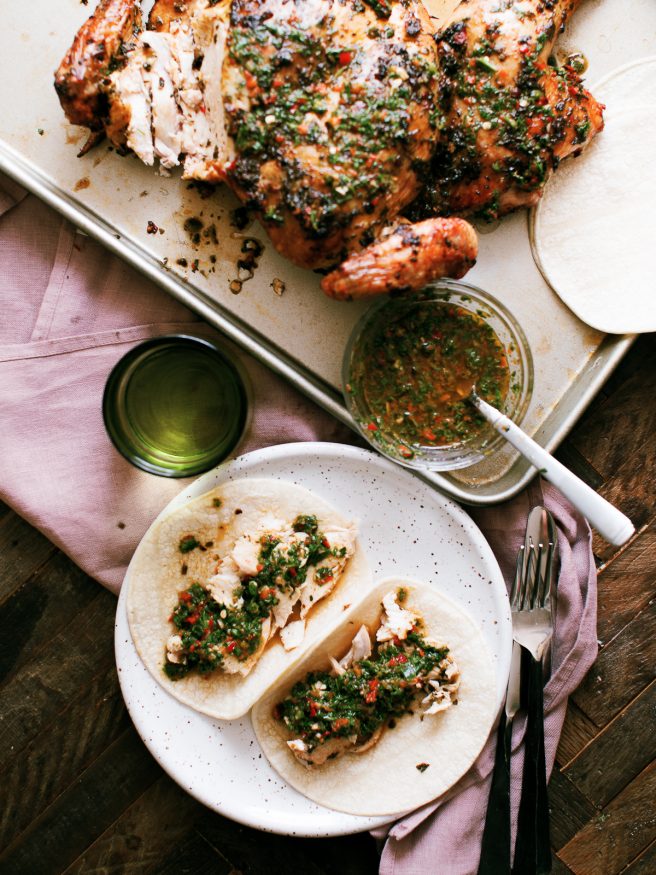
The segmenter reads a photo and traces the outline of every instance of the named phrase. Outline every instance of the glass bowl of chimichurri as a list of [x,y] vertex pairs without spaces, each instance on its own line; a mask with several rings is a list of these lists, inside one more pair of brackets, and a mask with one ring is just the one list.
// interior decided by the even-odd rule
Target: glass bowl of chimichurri
[[475,384],[478,395],[519,423],[528,409],[533,385],[533,363],[526,336],[510,312],[489,293],[463,282],[443,280],[429,285],[420,295],[387,299],[371,307],[356,325],[348,344],[342,366],[345,403],[365,438],[377,449],[394,460],[409,467],[433,470],[451,470],[476,464],[505,442],[466,399]]

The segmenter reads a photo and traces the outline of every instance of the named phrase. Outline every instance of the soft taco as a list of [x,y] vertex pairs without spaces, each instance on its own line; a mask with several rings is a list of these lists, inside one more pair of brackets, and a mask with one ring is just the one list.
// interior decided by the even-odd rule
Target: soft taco
[[224,483],[155,523],[142,541],[128,571],[128,617],[135,646],[147,668],[173,696],[196,709],[222,720],[243,716],[275,678],[294,662],[339,614],[371,587],[367,562],[356,538],[356,526],[319,497],[286,481],[246,478]]
[[387,579],[362,600],[273,687],[254,705],[252,720],[259,743],[272,766],[292,786],[317,803],[351,814],[372,816],[397,814],[420,806],[442,794],[460,778],[476,759],[492,727],[497,705],[493,659],[478,626],[458,606],[431,587],[413,582]]

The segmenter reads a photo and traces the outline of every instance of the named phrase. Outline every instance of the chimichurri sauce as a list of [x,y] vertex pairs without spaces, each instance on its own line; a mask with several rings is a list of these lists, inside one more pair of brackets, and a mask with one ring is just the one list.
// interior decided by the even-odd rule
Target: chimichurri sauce
[[[293,522],[293,531],[305,533],[309,536],[302,555],[294,544],[283,553],[274,549],[281,540],[271,535],[263,535],[260,544],[258,571],[254,576],[243,578],[237,592],[239,607],[227,606],[215,600],[208,589],[196,582],[178,594],[178,600],[169,619],[181,637],[182,662],[165,661],[163,668],[169,678],[176,681],[194,670],[204,675],[220,668],[228,654],[243,662],[258,649],[262,640],[262,626],[283,593],[296,589],[305,581],[309,567],[330,556],[342,557],[345,553],[345,547],[331,547],[319,526],[316,516],[300,515]],[[199,544],[193,536],[186,536],[180,543],[180,552],[185,552]],[[331,580],[330,569],[320,569],[318,578],[321,583]]]
[[400,455],[413,456],[413,447],[439,447],[461,443],[473,437],[485,426],[485,421],[465,399],[475,384],[478,395],[495,406],[502,406],[509,388],[510,376],[506,352],[494,331],[481,317],[461,307],[446,303],[420,305],[392,319],[368,340],[362,357],[353,370],[350,389],[362,394],[363,407],[370,411],[370,420],[363,425],[374,436],[379,431],[398,440]]
[[290,732],[304,741],[310,751],[330,738],[356,736],[359,743],[365,742],[390,718],[399,717],[411,707],[428,675],[436,670],[449,652],[447,647],[433,647],[417,632],[411,632],[406,639],[377,648],[369,658],[357,662],[340,676],[329,672],[312,672],[303,680],[296,683],[288,696],[275,706],[274,717],[284,722]]

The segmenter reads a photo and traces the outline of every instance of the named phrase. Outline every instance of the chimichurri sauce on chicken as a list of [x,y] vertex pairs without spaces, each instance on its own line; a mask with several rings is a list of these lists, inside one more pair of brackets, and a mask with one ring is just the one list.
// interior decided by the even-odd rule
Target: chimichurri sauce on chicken
[[[302,635],[304,628],[303,618],[313,604],[331,591],[353,550],[354,536],[348,529],[328,533],[320,528],[317,518],[311,515],[298,515],[290,526],[282,526],[277,530],[238,539],[229,554],[222,559],[214,576],[202,584],[196,581],[180,593],[170,618],[176,632],[168,638],[164,672],[175,681],[193,671],[206,674],[218,669],[231,673],[244,673],[243,664],[258,651],[280,627],[283,646],[291,650],[299,641],[285,638],[290,629]],[[180,541],[179,549],[183,554],[201,545],[190,534]],[[298,604],[299,619],[287,623]]]
[[276,705],[273,716],[284,723],[293,738],[286,743],[295,756],[306,765],[320,765],[346,751],[361,752],[376,743],[385,727],[393,728],[394,720],[417,706],[422,715],[431,715],[450,707],[455,701],[459,684],[459,671],[447,646],[433,644],[423,635],[421,617],[399,605],[405,598],[405,590],[388,593],[383,600],[384,615],[372,645],[368,628],[363,625],[355,636],[350,650],[339,662],[332,657],[330,670],[312,672],[294,685],[289,695]]

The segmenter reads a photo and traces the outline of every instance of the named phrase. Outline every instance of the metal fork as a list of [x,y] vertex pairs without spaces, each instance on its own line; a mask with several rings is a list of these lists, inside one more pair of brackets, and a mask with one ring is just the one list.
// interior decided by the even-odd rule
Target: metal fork
[[[556,532],[552,519],[543,508],[535,508],[528,517],[525,544],[519,548],[511,592],[511,604],[514,643],[505,706],[499,721],[495,764],[483,836],[478,875],[507,875],[510,870],[510,766],[512,723],[520,705],[521,678],[526,658],[533,660],[532,654],[523,649],[523,643],[532,644],[542,657],[551,634],[551,619],[549,611],[550,585],[553,562],[553,549],[554,537],[540,539],[545,513],[549,536]],[[545,775],[544,791],[539,794],[541,819],[547,818],[546,845],[549,855],[549,868],[539,870],[549,872],[551,860],[548,827],[548,804],[546,798],[546,775],[544,767],[544,746],[542,733],[542,771]],[[539,684],[540,694],[542,689],[542,661],[535,661],[540,673]],[[513,872],[522,872],[517,867],[517,847]],[[538,769],[536,765],[533,787],[538,779]],[[541,849],[544,842],[544,830],[539,843]],[[519,851],[524,860],[524,851],[520,845]],[[548,615],[548,625],[545,631],[545,620]],[[534,867],[523,872],[537,871]],[[533,693],[534,682],[529,685]],[[529,796],[531,783],[529,778]]]
[[550,514],[541,506],[531,512],[528,523],[524,555],[525,573],[520,575],[517,589],[511,593],[514,638],[522,647],[522,676],[524,680],[524,702],[527,713],[527,724],[525,740],[525,755],[513,872],[522,875],[533,873],[547,873],[551,871],[551,854],[549,828],[549,816],[544,746],[543,677],[543,661],[548,652],[553,630],[551,603],[551,586],[554,566],[555,544],[555,526]]

